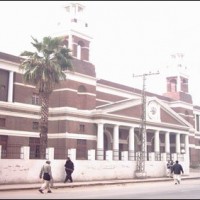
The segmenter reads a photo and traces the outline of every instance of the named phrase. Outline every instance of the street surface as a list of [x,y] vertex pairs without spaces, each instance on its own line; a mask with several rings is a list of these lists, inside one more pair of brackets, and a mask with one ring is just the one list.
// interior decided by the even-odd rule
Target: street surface
[[160,182],[142,183],[138,183],[120,184],[114,185],[92,186],[88,186],[69,188],[64,188],[52,189],[52,193],[47,193],[41,194],[38,190],[34,190],[0,191],[0,199],[199,199],[200,195],[200,179],[192,180],[182,180],[181,185],[174,185],[173,181]]

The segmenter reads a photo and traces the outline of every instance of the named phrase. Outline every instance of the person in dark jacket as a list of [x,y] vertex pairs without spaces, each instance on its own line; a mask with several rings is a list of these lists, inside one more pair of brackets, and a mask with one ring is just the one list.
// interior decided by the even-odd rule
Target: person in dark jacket
[[183,174],[184,173],[182,165],[178,163],[178,159],[173,166],[172,169],[173,176],[175,184],[180,184],[181,180],[181,172]]
[[71,160],[70,157],[67,157],[66,164],[65,162],[64,168],[65,166],[66,177],[64,183],[66,183],[69,179],[71,183],[72,181],[73,183],[72,174],[74,170],[74,164]]

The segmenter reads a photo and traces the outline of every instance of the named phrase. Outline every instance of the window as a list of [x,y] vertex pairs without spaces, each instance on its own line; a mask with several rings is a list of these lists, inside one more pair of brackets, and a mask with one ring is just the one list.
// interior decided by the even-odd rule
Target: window
[[85,125],[81,124],[79,128],[79,132],[81,133],[85,132]]
[[0,83],[0,101],[7,101],[7,95],[8,97],[7,93],[7,90],[5,85],[1,85]]
[[32,127],[33,130],[38,130],[39,128],[39,122],[33,122]]
[[170,91],[172,92],[176,92],[177,90],[177,83],[175,79],[172,79],[170,82]]
[[79,99],[77,103],[77,105],[79,108],[80,109],[88,109],[88,105],[87,94],[86,94],[87,92],[86,87],[84,85],[80,85],[78,88],[78,92],[77,94],[79,95],[78,98]]
[[29,138],[30,153],[30,159],[39,158],[40,156],[40,138]]
[[7,158],[7,146],[8,136],[6,136],[0,135],[0,144],[2,147],[1,157],[3,158]]
[[198,132],[200,127],[199,126],[199,115],[196,115],[196,129]]
[[186,79],[182,79],[183,84],[188,84],[188,80]]
[[0,118],[0,125],[1,129],[3,127],[5,127],[6,123],[6,119],[4,118]]
[[88,159],[87,158],[87,153],[86,144],[86,140],[80,139],[78,139],[77,142],[77,159],[82,160]]
[[80,85],[78,88],[78,92],[81,93],[86,93],[86,87],[84,85]]
[[39,105],[39,95],[35,93],[32,95],[32,104],[35,105]]

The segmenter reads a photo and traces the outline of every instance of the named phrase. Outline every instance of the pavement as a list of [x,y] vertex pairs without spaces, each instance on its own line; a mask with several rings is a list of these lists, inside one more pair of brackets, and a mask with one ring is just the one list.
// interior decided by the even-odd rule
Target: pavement
[[[173,179],[168,177],[158,177],[154,178],[140,178],[126,179],[118,180],[120,179],[114,180],[103,180],[105,181],[100,180],[96,181],[80,181],[78,182],[74,181],[73,183],[67,182],[68,183],[58,182],[54,183],[54,185],[52,188],[52,190],[60,188],[68,188],[81,187],[90,186],[109,185],[120,184],[135,183],[154,182],[173,181]],[[35,190],[39,189],[42,183],[27,183],[23,184],[0,184],[0,192],[3,191],[23,190],[26,189],[26,190],[30,189],[34,189]],[[190,175],[185,175],[183,174],[181,178],[182,181],[192,179],[200,179],[200,169],[192,169],[189,174]]]

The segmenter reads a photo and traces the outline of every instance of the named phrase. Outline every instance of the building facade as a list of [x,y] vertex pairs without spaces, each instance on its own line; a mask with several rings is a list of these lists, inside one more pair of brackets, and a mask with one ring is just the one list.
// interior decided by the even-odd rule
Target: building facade
[[[65,159],[69,149],[76,148],[76,160],[87,160],[89,150],[95,150],[95,160],[105,160],[108,152],[114,160],[122,160],[123,152],[127,152],[128,160],[137,160],[137,153],[141,148],[141,136],[140,132],[141,124],[143,91],[135,88],[123,85],[106,80],[96,78],[95,65],[90,60],[90,45],[92,38],[88,33],[88,25],[84,20],[84,6],[77,3],[71,3],[65,7],[71,29],[65,30],[65,26],[60,23],[59,31],[54,36],[64,36],[65,40],[64,44],[72,50],[74,72],[66,71],[67,79],[61,82],[55,89],[50,97],[49,122],[48,147],[54,147],[54,159]],[[146,160],[150,159],[153,152],[155,156],[155,160],[160,160],[162,153],[166,153],[166,159],[173,159],[172,155],[176,154],[177,158],[183,154],[187,155],[190,165],[198,165],[200,161],[200,129],[199,124],[200,106],[193,105],[192,98],[188,91],[189,80],[184,67],[181,63],[182,55],[177,53],[173,59],[175,60],[174,64],[171,68],[166,80],[166,93],[159,95],[146,91],[146,117],[146,125],[145,144]],[[0,52],[0,132],[1,158],[20,158],[20,146],[30,146],[30,159],[35,159],[39,158],[39,145],[40,141],[39,136],[40,102],[38,94],[33,86],[24,84],[22,71],[18,70],[22,58],[12,55]]]

